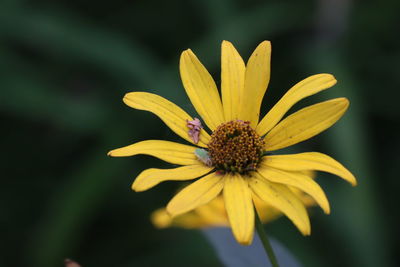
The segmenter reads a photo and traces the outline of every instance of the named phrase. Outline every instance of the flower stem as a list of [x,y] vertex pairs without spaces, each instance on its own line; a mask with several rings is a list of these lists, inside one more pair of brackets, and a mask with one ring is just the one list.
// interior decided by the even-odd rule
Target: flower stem
[[257,210],[255,208],[255,223],[256,229],[264,248],[270,260],[272,266],[275,267],[279,267],[277,260],[277,259],[274,253],[271,245],[268,239],[261,221],[258,214]]

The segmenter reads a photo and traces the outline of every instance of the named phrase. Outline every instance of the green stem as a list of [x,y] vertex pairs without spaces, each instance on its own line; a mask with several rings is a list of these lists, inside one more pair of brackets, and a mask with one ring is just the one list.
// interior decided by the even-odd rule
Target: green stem
[[274,253],[271,245],[268,239],[263,226],[256,209],[255,210],[255,223],[256,229],[264,248],[268,256],[273,267],[279,267],[277,260],[277,259]]

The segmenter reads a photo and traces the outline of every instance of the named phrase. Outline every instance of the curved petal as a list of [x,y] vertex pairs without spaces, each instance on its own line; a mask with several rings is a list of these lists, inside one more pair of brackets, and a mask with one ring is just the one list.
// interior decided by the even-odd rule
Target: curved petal
[[331,87],[336,84],[336,80],[333,75],[329,74],[318,74],[309,77],[301,81],[292,87],[273,107],[264,117],[261,121],[257,126],[256,130],[259,135],[262,136],[264,135],[276,125],[290,108],[299,101],[304,98],[317,93],[321,91]]
[[184,165],[195,165],[200,163],[194,154],[196,147],[190,146],[168,141],[158,140],[146,140],[127,146],[113,150],[107,153],[109,156],[116,157],[132,156],[140,154],[144,154],[153,156],[173,164]]
[[154,226],[161,229],[164,228],[169,227],[172,223],[172,219],[170,215],[169,215],[163,207],[152,212],[150,219]]
[[168,203],[167,208],[168,213],[174,216],[190,211],[196,208],[209,202],[219,195],[223,188],[224,184],[224,176],[221,175],[214,172],[194,182],[186,187],[182,190]]
[[149,189],[164,181],[170,180],[177,181],[181,181],[194,179],[206,174],[214,169],[203,164],[198,164],[196,165],[190,165],[176,168],[172,169],[159,169],[153,168],[145,170],[139,174],[132,185],[132,189],[137,192],[144,191]]
[[244,178],[237,174],[238,175],[230,175],[225,178],[225,183],[223,193],[225,206],[230,224],[232,228],[232,231],[236,239],[240,244],[247,245],[251,244],[253,238],[254,228],[254,208],[252,200],[252,194],[247,182]]
[[303,235],[309,235],[311,231],[309,218],[306,210],[303,203],[295,196],[293,192],[283,185],[271,182],[270,182],[257,173],[253,173],[253,177],[249,178],[249,186],[258,197],[269,204],[277,209],[282,211],[297,227]]
[[272,221],[278,218],[283,215],[281,211],[268,204],[268,203],[260,199],[256,194],[252,194],[253,196],[253,202],[262,223],[267,223]]
[[292,114],[283,120],[268,133],[265,137],[265,149],[268,151],[273,151],[279,149],[284,148],[308,139],[318,134],[333,125],[342,116],[349,106],[349,101],[345,98],[337,98],[331,100],[312,105],[302,109]]
[[291,186],[295,187],[299,189],[313,197],[327,215],[330,213],[330,208],[329,203],[326,196],[324,192],[318,184],[310,177],[299,172],[290,172],[272,168],[261,163],[258,172],[266,179],[272,182]]
[[173,217],[167,212],[165,208],[162,208],[155,211],[151,214],[150,218],[154,226],[161,229],[173,226],[178,227],[187,228],[185,229],[201,228],[207,226],[203,219],[194,212],[189,212],[185,214],[179,216]]
[[269,41],[264,41],[257,47],[249,59],[246,68],[244,87],[244,91],[242,97],[239,108],[240,114],[240,119],[246,121],[250,121],[251,126],[255,128],[259,120],[259,116],[261,103],[268,86],[270,78],[271,45]]
[[227,41],[223,41],[221,48],[221,88],[223,108],[224,109],[225,121],[235,120],[239,118],[238,106],[243,93],[244,86],[245,72],[246,67],[241,57],[235,48],[231,43]]
[[213,79],[205,67],[201,63],[192,51],[189,49],[182,53],[180,60],[180,72],[182,81],[187,94],[196,110],[211,130],[214,130],[216,127],[224,122],[224,116],[221,101],[217,87]]
[[[132,92],[126,94],[123,99],[124,103],[129,106],[136,109],[142,110],[149,111],[153,113],[159,117],[167,126],[177,134],[186,140],[194,144],[193,139],[189,135],[189,129],[187,126],[187,121],[191,121],[194,119],[178,106],[166,99],[158,95],[144,92]],[[196,145],[203,147],[206,147],[210,139],[210,137],[207,132],[202,129],[199,136],[200,138],[199,142]]]
[[263,165],[283,170],[294,171],[300,171],[313,170],[322,171],[334,174],[340,177],[349,182],[350,182],[354,187],[357,183],[356,179],[353,174],[337,161],[329,156],[328,155],[316,152],[307,152],[303,153],[284,155],[273,155],[264,157]]
[[204,222],[204,223],[203,227],[218,226],[229,226],[229,223],[227,217],[223,200],[222,196],[218,196],[207,204],[199,207],[194,210],[194,211]]

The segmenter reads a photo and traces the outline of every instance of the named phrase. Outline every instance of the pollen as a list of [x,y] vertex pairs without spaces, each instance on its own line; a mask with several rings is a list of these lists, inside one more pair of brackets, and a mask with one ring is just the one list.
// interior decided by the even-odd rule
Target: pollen
[[249,121],[235,120],[222,124],[212,133],[208,148],[212,163],[217,169],[227,172],[239,173],[243,174],[256,169],[263,153],[264,142],[263,140],[250,125]]

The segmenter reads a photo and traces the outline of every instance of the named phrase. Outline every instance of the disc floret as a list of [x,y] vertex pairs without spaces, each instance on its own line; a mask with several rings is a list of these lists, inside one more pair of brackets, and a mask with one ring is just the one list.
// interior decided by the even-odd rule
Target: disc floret
[[263,140],[250,125],[249,121],[235,120],[222,124],[215,130],[211,136],[211,139],[208,145],[208,149],[212,163],[216,168],[226,172],[237,172],[242,174],[256,169],[263,153],[264,142]]

